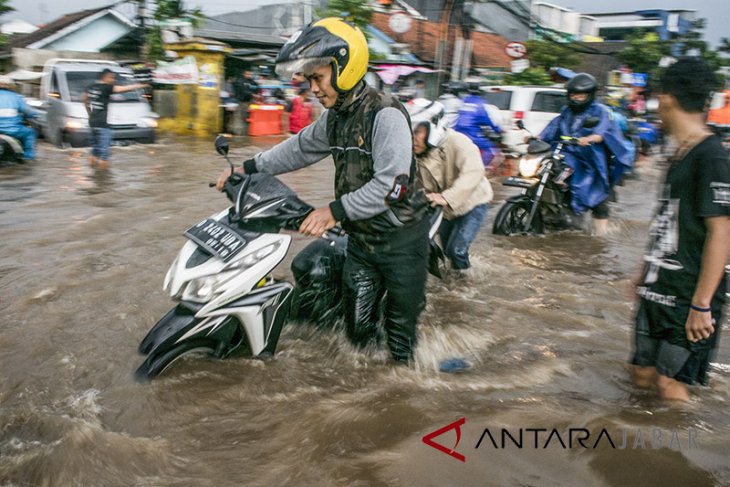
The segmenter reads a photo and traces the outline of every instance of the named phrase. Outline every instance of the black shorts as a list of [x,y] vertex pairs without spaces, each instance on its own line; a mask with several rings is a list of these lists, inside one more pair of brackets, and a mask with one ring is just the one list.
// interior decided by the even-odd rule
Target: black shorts
[[634,350],[634,354],[631,360],[632,365],[656,368],[658,373],[690,385],[698,384],[707,385],[709,366],[715,352],[719,336],[721,317],[720,308],[712,311],[712,315],[715,320],[715,333],[706,339],[693,343],[686,338],[685,324],[688,313],[688,303],[683,307],[672,308],[642,299],[636,316]]

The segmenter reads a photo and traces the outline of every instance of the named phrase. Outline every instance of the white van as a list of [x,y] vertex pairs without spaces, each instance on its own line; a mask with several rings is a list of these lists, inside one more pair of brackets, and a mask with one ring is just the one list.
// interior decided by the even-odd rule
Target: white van
[[[117,75],[116,84],[121,85],[136,83],[133,72],[113,61],[93,60],[53,59],[45,63],[40,95],[42,112],[39,118],[39,128],[46,139],[56,146],[70,145],[76,147],[89,145],[91,132],[88,122],[88,115],[82,100],[86,89],[94,83],[104,69],[112,69]],[[146,143],[154,143],[158,116],[152,111],[148,102],[140,90],[112,94],[110,99],[108,115],[109,126],[112,130],[113,141],[132,141]]]
[[502,140],[505,145],[512,150],[517,150],[517,146],[524,143],[527,133],[517,128],[515,124],[517,120],[521,120],[525,126],[536,138],[550,121],[558,115],[562,107],[567,103],[565,88],[546,86],[491,86],[481,88],[485,99],[500,110],[501,116],[500,124],[504,131]]

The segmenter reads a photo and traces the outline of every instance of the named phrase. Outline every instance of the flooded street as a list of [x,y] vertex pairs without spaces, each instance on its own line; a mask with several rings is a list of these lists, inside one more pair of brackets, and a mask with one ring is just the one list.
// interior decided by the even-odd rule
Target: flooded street
[[[40,143],[38,162],[0,169],[0,486],[162,486],[313,485],[322,486],[421,485],[594,485],[599,486],[730,485],[730,339],[722,336],[709,388],[699,388],[693,403],[675,409],[630,386],[627,362],[631,349],[632,305],[624,289],[642,258],[660,170],[649,162],[620,191],[609,238],[602,239],[575,232],[536,237],[494,237],[490,225],[506,192],[493,180],[497,195],[487,223],[472,248],[474,268],[468,279],[439,281],[429,276],[427,309],[422,316],[415,367],[394,369],[384,353],[355,353],[340,333],[295,323],[285,326],[274,361],[237,358],[218,362],[197,357],[180,362],[152,384],[137,384],[131,376],[142,360],[136,348],[149,329],[173,305],[162,288],[163,276],[184,242],[183,231],[228,204],[224,196],[207,187],[225,165],[210,142],[178,137],[150,146],[114,147],[110,172],[95,174],[87,167],[86,150],[59,150]],[[332,163],[325,162],[281,178],[306,201],[317,206],[331,200]],[[281,138],[236,139],[232,143],[233,160],[240,161]],[[464,456],[464,461],[423,443],[422,438],[463,418],[464,422],[432,440]],[[473,367],[457,374],[439,373],[438,363],[454,356],[468,360]],[[289,261],[310,239],[296,235],[288,258],[273,274],[290,280]],[[584,447],[569,438],[589,431]],[[503,436],[524,434],[521,447]]]

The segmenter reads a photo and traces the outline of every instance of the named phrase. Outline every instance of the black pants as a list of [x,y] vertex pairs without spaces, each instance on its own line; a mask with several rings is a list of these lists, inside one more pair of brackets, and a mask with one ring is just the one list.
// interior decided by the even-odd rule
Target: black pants
[[411,361],[416,343],[416,328],[418,317],[425,305],[425,289],[427,274],[429,247],[427,231],[428,225],[419,224],[396,238],[401,240],[384,246],[369,246],[351,238],[348,244],[346,260],[344,266],[344,290],[346,333],[351,342],[357,346],[364,347],[378,336],[379,313],[381,300],[385,297],[384,308],[384,326],[390,351],[393,359],[400,362]]

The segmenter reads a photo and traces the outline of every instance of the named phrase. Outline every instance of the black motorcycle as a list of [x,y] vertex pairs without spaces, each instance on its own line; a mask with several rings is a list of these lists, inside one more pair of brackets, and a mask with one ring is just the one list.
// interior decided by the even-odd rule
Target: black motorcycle
[[[521,194],[508,198],[495,217],[493,233],[497,235],[542,234],[546,228],[558,230],[569,228],[573,225],[570,207],[571,195],[568,182],[573,170],[566,164],[563,149],[567,146],[579,144],[577,138],[563,136],[552,151],[550,144],[530,135],[527,152],[519,161],[519,176],[505,178],[503,185],[522,188]],[[596,118],[592,117],[585,120],[582,126],[586,128],[594,128],[600,121]],[[522,122],[518,120],[517,124],[520,129],[526,130]]]
[[20,142],[15,138],[5,134],[0,134],[0,165],[23,162],[23,148]]

